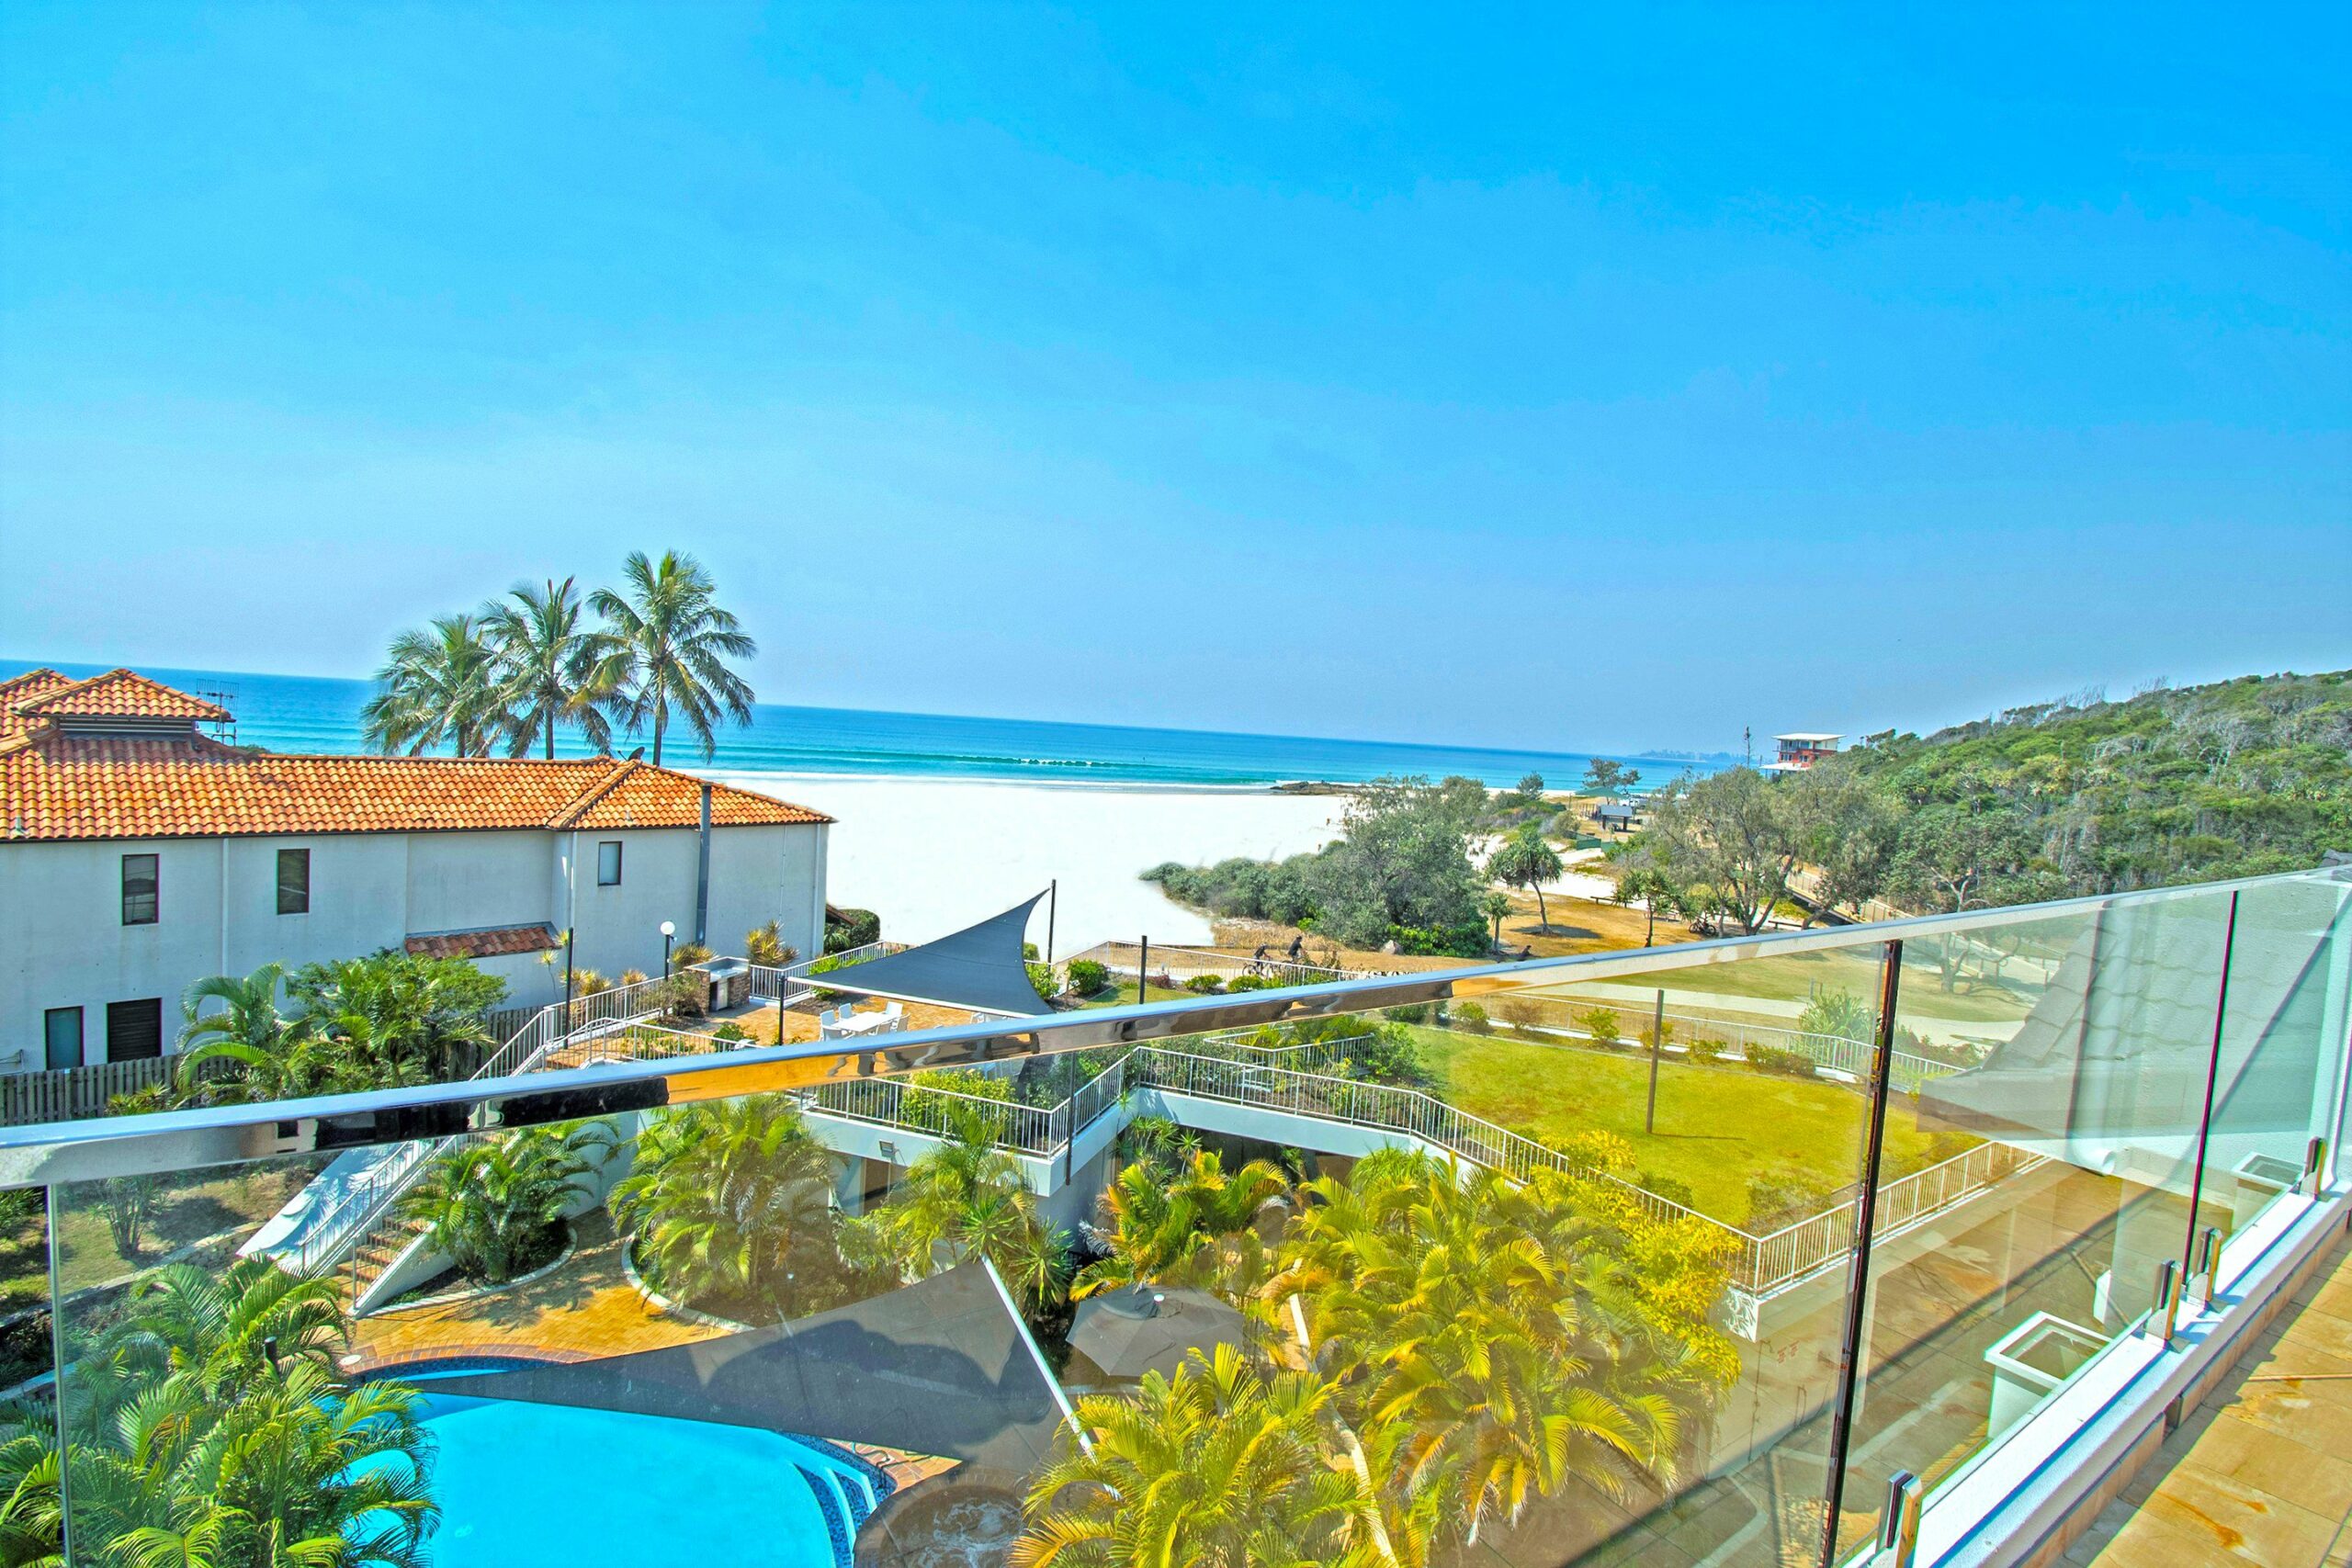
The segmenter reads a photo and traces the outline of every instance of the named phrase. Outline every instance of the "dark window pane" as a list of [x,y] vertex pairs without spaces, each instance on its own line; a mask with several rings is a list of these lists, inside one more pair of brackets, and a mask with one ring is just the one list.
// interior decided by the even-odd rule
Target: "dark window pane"
[[306,849],[282,849],[277,853],[277,910],[281,915],[308,913],[310,909],[310,851]]
[[597,884],[601,886],[619,886],[622,880],[622,843],[616,840],[600,841],[597,848]]
[[145,998],[107,1004],[107,1058],[109,1062],[155,1058],[162,1055],[162,998]]
[[84,1011],[79,1006],[49,1010],[44,1013],[45,1066],[51,1070],[77,1067],[84,1062]]
[[155,924],[158,918],[158,856],[151,853],[125,855],[121,860],[121,919],[124,925]]

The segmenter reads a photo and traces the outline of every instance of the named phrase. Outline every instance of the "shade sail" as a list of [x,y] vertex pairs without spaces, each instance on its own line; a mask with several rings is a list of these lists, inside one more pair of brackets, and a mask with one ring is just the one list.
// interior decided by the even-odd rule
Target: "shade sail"
[[581,1362],[438,1378],[429,1384],[433,1395],[512,1400],[763,1428],[967,1460],[1020,1476],[1049,1458],[1061,1409],[1022,1332],[983,1267],[972,1262],[880,1297],[806,1318],[687,1345]]
[[816,982],[830,989],[909,1001],[935,1003],[1008,1017],[1030,1016],[1048,1010],[1028,978],[1023,951],[1025,931],[1034,908],[1046,895],[1042,893],[1011,909],[925,944],[822,975]]

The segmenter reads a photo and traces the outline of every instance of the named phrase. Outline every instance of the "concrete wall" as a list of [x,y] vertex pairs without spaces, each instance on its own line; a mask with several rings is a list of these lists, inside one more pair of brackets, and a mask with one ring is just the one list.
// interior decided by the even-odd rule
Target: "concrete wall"
[[[691,829],[576,834],[542,832],[404,833],[0,844],[0,1073],[43,1067],[43,1012],[51,1008],[83,1008],[85,1062],[106,1060],[106,1004],[157,997],[163,1003],[166,1050],[175,1043],[185,988],[203,976],[365,955],[417,934],[542,922],[575,931],[575,963],[614,977],[629,967],[659,972],[662,920],[673,920],[683,942],[694,931],[699,836]],[[804,957],[821,951],[827,829],[813,825],[714,829],[711,858],[710,943],[720,953],[740,952],[745,931],[774,918]],[[127,928],[120,921],[121,857],[151,852],[159,856],[158,921]],[[538,1006],[559,999],[562,970],[528,956],[486,961],[482,966],[508,981],[510,1006]],[[311,851],[311,912],[277,914],[277,852],[284,847]],[[624,841],[623,884],[615,889],[595,886],[595,842],[607,837]]]

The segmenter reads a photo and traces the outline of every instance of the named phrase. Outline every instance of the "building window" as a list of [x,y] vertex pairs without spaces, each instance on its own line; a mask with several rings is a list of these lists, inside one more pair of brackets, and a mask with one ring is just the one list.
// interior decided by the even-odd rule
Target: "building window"
[[616,886],[622,883],[622,842],[617,840],[607,840],[597,843],[596,879],[598,886]]
[[84,1065],[84,1010],[78,1006],[47,1010],[44,1014],[45,1065],[50,1071],[78,1067]]
[[277,856],[277,912],[281,915],[306,914],[310,911],[311,852],[307,849],[280,849]]
[[129,926],[156,923],[158,919],[158,855],[148,853],[121,856],[121,924]]
[[107,1012],[107,1060],[112,1062],[157,1058],[162,1055],[162,1001],[159,998],[108,1003]]

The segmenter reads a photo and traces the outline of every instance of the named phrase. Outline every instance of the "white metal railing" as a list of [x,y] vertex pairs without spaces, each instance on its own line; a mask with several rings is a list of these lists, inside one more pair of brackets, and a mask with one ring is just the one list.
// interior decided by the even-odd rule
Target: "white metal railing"
[[[1873,1245],[1892,1239],[1896,1235],[2046,1161],[2046,1157],[1998,1143],[1988,1143],[1880,1187]],[[1750,1238],[1750,1265],[1745,1288],[1760,1297],[1815,1275],[1851,1252],[1860,1195],[1854,1193],[1832,1208],[1762,1236]]]
[[1053,1152],[1068,1141],[1069,1101],[1049,1109],[929,1086],[910,1077],[865,1077],[805,1087],[792,1091],[807,1111],[882,1124],[938,1136],[947,1134],[965,1125],[977,1125],[989,1131],[996,1145],[1039,1156]]
[[373,1228],[377,1221],[421,1171],[454,1140],[398,1144],[345,1190],[326,1213],[305,1224],[302,1235],[288,1259],[295,1271],[309,1277],[332,1267]]

